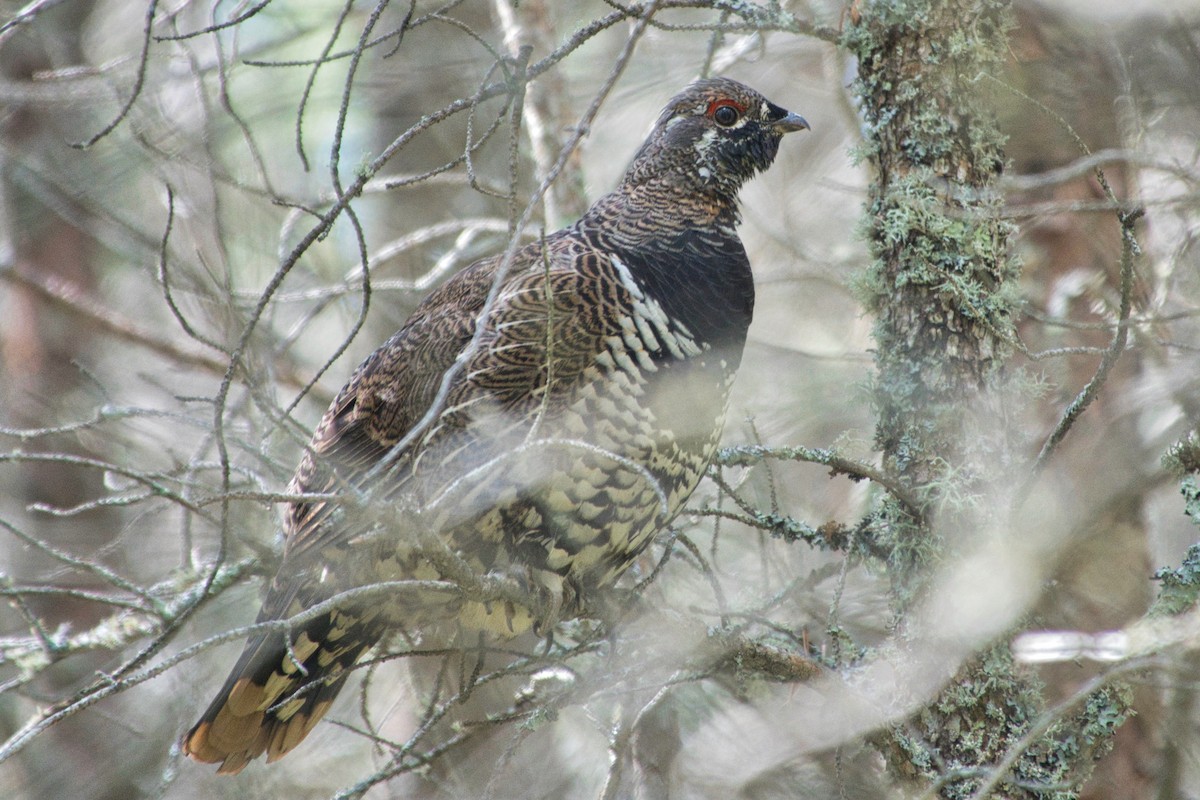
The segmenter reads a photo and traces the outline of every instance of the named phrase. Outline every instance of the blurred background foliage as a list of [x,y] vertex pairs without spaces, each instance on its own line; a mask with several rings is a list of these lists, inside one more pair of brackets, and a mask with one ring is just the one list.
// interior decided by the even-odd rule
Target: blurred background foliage
[[[1190,3],[1016,2],[1002,67],[964,82],[992,109],[1007,143],[994,212],[1017,226],[1010,245],[1021,266],[1015,349],[1005,369],[1019,386],[996,423],[1017,434],[994,475],[1021,475],[1110,346],[1121,304],[1122,225],[1094,170],[1099,166],[1119,201],[1142,207],[1127,349],[1035,483],[1021,525],[990,539],[976,531],[937,530],[967,556],[937,564],[934,610],[918,621],[898,619],[887,564],[843,538],[869,529],[882,484],[829,467],[831,453],[857,466],[877,464],[873,319],[863,311],[868,262],[863,207],[872,179],[844,31],[888,3],[796,2],[430,2],[38,0],[0,3],[0,587],[0,795],[31,798],[226,797],[968,797],[979,785],[950,782],[955,764],[915,764],[907,775],[879,734],[921,739],[921,709],[964,661],[1021,631],[1074,631],[1047,661],[1018,667],[1042,691],[1045,713],[1025,726],[1069,720],[1081,688],[1114,692],[1112,746],[1085,784],[1020,788],[1028,796],[1130,799],[1200,797],[1196,618],[1195,495],[1195,432],[1200,413],[1200,265],[1195,245],[1200,188],[1200,9]],[[743,232],[760,295],[726,433],[727,445],[811,448],[785,458],[731,457],[629,578],[643,581],[641,613],[606,638],[568,624],[560,638],[593,644],[503,677],[424,731],[438,668],[394,659],[369,670],[296,754],[229,779],[181,759],[175,743],[216,689],[240,647],[240,637],[213,638],[252,621],[259,589],[278,557],[278,501],[311,428],[355,364],[400,326],[427,289],[480,256],[500,251],[566,142],[581,137],[519,236],[561,227],[613,186],[665,100],[699,74],[729,74],[809,119],[813,131],[784,142],[776,166],[743,191]],[[916,637],[922,657],[881,657],[943,616],[979,636]],[[1086,635],[1120,629],[1140,644],[1098,661]],[[1166,623],[1149,627],[1155,570],[1173,595]],[[996,484],[960,503],[999,503],[1013,487]],[[593,102],[601,103],[586,131],[576,125]]]

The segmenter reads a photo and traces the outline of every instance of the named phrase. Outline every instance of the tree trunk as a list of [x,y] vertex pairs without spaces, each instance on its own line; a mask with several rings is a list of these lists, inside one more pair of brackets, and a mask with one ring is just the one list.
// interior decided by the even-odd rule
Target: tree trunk
[[[872,544],[889,560],[897,636],[906,639],[912,613],[937,571],[990,527],[1005,522],[1014,450],[1007,424],[1013,395],[1005,369],[1012,352],[1018,270],[1008,247],[1014,229],[997,214],[999,199],[992,187],[1005,162],[1001,138],[985,92],[1004,64],[1010,16],[1007,3],[934,0],[916,3],[881,0],[856,6],[846,39],[860,62],[856,91],[865,121],[863,153],[875,172],[867,205],[866,232],[875,261],[862,282],[867,307],[875,314],[877,439],[885,469],[926,502],[920,517],[893,504],[881,506]],[[973,796],[1045,708],[1039,682],[1014,667],[1006,642],[978,650],[931,703],[880,743],[892,771],[924,788],[934,784],[943,798]],[[1076,786],[1081,777],[1076,768],[1105,736],[1055,740],[1052,730],[1028,748],[989,796],[1010,798],[1043,797],[1050,787]]]

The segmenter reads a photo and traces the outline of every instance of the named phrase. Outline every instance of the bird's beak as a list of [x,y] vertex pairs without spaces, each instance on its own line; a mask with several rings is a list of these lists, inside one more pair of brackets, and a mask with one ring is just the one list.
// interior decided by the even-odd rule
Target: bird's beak
[[810,130],[810,125],[803,117],[793,112],[787,112],[785,116],[770,123],[770,127],[781,133],[786,133],[804,130]]

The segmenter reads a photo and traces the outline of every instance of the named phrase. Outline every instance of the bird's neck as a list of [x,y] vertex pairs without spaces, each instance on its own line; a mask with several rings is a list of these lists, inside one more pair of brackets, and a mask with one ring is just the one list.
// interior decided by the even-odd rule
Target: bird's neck
[[659,225],[692,227],[718,225],[736,226],[740,219],[735,189],[732,193],[714,184],[706,183],[697,176],[672,175],[648,177],[627,175],[620,188],[612,196],[620,199],[619,215],[640,227],[650,220]]

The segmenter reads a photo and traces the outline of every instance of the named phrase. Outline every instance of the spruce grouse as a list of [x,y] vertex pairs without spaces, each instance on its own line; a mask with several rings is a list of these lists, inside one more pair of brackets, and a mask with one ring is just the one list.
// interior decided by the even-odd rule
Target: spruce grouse
[[[735,80],[697,80],[669,102],[613,193],[599,199],[575,224],[517,250],[507,264],[501,255],[472,264],[427,297],[402,328],[359,366],[322,419],[290,485],[294,493],[334,493],[367,499],[367,513],[346,503],[298,501],[287,507],[285,556],[257,619],[286,619],[349,588],[384,581],[452,580],[463,571],[512,577],[547,601],[541,611],[506,602],[477,602],[446,593],[399,591],[343,603],[290,629],[253,636],[217,697],[182,742],[187,755],[233,774],[264,752],[271,762],[297,746],[327,710],[352,665],[387,633],[438,625],[508,637],[580,612],[591,594],[616,579],[678,511],[700,480],[717,446],[731,383],[740,360],[755,300],[751,269],[735,229],[739,221],[737,193],[744,182],[773,162],[783,134],[808,128],[807,122]],[[389,517],[378,509],[409,509]]]

